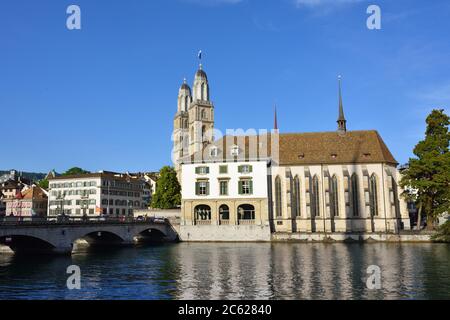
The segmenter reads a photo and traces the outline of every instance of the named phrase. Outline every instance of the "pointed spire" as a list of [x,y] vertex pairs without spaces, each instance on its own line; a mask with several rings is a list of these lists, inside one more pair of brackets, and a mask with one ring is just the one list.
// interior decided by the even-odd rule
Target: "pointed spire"
[[338,125],[338,131],[341,132],[346,132],[346,120],[344,114],[342,98],[341,85],[341,78],[342,78],[339,74],[338,78],[339,88],[339,116],[337,121]]
[[274,107],[274,130],[278,130],[278,124],[277,117],[277,113],[276,104]]

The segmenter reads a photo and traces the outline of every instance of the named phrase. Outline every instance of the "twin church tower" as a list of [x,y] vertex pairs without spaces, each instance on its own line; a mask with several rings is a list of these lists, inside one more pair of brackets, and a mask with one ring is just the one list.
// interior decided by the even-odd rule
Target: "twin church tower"
[[213,104],[210,100],[209,86],[207,76],[205,72],[200,64],[195,76],[192,92],[185,79],[179,90],[178,97],[178,105],[177,112],[174,119],[174,126],[173,139],[174,143],[173,158],[177,172],[179,168],[179,162],[182,158],[193,154],[202,150],[204,145],[211,143],[213,140],[213,136],[212,132],[214,127],[214,108]]

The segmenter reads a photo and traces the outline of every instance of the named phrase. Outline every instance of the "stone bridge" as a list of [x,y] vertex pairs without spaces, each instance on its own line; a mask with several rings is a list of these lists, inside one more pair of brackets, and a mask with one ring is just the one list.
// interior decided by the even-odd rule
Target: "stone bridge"
[[80,222],[58,223],[54,222],[36,223],[31,222],[11,224],[0,224],[0,245],[4,245],[9,247],[16,253],[44,253],[69,254],[73,251],[74,243],[78,240],[85,240],[92,246],[132,245],[138,242],[152,241],[159,242],[163,242],[178,241],[178,234],[167,220],[161,222],[147,221],[137,222],[139,221],[128,222]]

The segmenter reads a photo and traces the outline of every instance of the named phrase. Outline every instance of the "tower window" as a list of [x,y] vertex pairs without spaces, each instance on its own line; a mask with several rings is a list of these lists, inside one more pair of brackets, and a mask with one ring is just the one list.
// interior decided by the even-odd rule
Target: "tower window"
[[237,145],[233,145],[235,146],[232,146],[231,151],[231,155],[234,156],[238,156],[239,154],[239,147]]
[[214,146],[214,148],[213,146],[210,150],[210,156],[213,157],[217,157],[218,155],[218,148]]

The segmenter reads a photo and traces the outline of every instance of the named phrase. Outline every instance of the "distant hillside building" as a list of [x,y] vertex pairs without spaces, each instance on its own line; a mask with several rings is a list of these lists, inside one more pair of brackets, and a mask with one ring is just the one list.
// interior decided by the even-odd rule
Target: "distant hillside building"
[[276,120],[274,130],[270,133],[255,135],[236,135],[214,140],[207,130],[214,127],[213,105],[210,101],[209,88],[205,71],[200,67],[195,76],[193,98],[186,80],[181,86],[178,97],[178,110],[175,117],[174,136],[174,156],[182,187],[182,219],[180,229],[181,239],[189,241],[213,240],[220,241],[257,240],[270,240],[273,233],[337,234],[356,233],[396,233],[402,229],[409,229],[409,218],[405,203],[400,199],[399,178],[396,161],[376,130],[347,131],[339,80],[339,98],[337,130],[333,132],[301,133],[279,133]]

